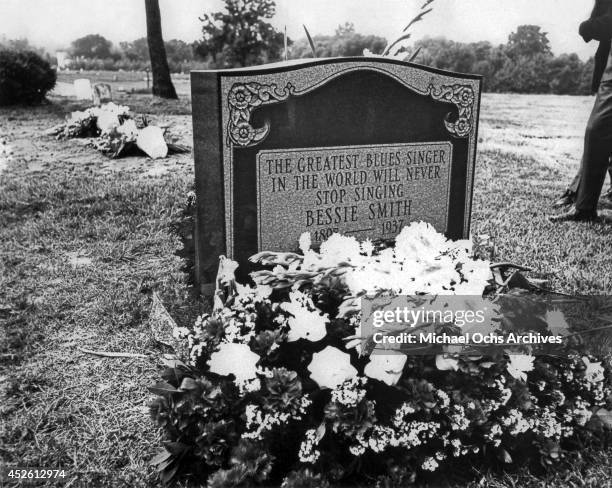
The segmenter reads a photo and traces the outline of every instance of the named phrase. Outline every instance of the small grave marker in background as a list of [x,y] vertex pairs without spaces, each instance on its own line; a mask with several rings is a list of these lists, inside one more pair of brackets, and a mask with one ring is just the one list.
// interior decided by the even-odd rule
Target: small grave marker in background
[[93,96],[92,87],[89,79],[75,79],[74,82],[74,89],[76,98],[82,100],[92,100]]
[[93,87],[93,101],[95,105],[98,105],[112,101],[112,90],[110,84],[106,83],[96,83]]

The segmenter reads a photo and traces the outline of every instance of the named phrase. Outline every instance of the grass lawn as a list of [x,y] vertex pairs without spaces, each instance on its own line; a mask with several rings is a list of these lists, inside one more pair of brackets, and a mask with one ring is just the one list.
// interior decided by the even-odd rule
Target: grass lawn
[[[157,478],[148,463],[161,441],[147,414],[148,386],[157,379],[159,356],[165,352],[152,338],[148,321],[152,290],[158,291],[173,316],[187,322],[197,313],[178,258],[173,255],[180,244],[168,228],[180,210],[193,179],[191,155],[182,155],[155,162],[133,157],[113,162],[75,141],[56,141],[40,133],[59,121],[64,111],[77,106],[58,96],[53,105],[32,109],[0,109],[0,135],[13,149],[13,159],[0,168],[0,406],[0,459],[10,466],[55,468],[63,465],[71,486],[157,486]],[[612,254],[608,227],[600,224],[549,224],[546,219],[551,201],[570,179],[580,157],[582,132],[592,100],[584,97],[486,95],[483,104],[475,193],[473,233],[492,235],[496,245],[495,259],[513,261],[533,267],[535,276],[548,278],[553,289],[574,293],[607,293],[612,287]],[[603,453],[543,480],[524,473],[477,477],[473,487],[611,486],[612,464],[609,453]],[[121,102],[151,114],[154,121],[168,125],[181,143],[191,144],[191,125],[188,100],[153,105],[147,96],[122,95]],[[146,354],[147,358],[101,358],[84,353],[78,348]]]

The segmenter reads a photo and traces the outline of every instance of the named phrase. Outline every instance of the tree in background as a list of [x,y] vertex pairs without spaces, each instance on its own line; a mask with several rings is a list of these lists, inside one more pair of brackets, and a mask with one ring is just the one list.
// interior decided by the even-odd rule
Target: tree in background
[[195,44],[194,50],[196,54],[204,59],[210,57],[215,64],[224,64],[228,66],[247,66],[280,59],[284,46],[283,34],[275,29],[267,20],[273,18],[276,6],[274,0],[224,0],[225,11],[208,14],[204,14],[200,19],[203,23],[202,29],[203,39]]
[[[365,48],[375,54],[381,54],[386,46],[387,42],[385,38],[373,35],[363,35],[356,32],[353,23],[346,23],[337,27],[334,35],[314,35],[313,40],[317,48],[317,54],[319,57],[356,56],[362,56]],[[291,47],[291,58],[303,58],[312,57],[312,52],[307,39],[300,39]]]
[[193,46],[181,40],[173,39],[165,42],[167,57],[170,63],[178,64],[183,63],[188,63],[194,59]]
[[153,95],[173,99],[178,98],[174,87],[172,83],[162,34],[160,10],[158,0],[145,0],[145,4],[147,27],[147,36],[153,81],[152,90]]
[[32,51],[42,56],[44,55],[44,49],[40,47],[36,47],[30,44],[29,40],[27,38],[9,39],[5,36],[1,35],[0,38],[0,48],[13,51]]
[[536,25],[522,25],[517,28],[516,32],[510,34],[507,45],[507,52],[510,57],[515,58],[523,57],[532,58],[538,55],[546,57],[552,57],[552,54],[549,41],[546,33],[541,31],[541,27]]
[[111,54],[112,42],[98,34],[91,34],[75,40],[71,45],[71,54],[76,57],[81,57],[89,59],[102,59],[111,58]]
[[149,62],[149,52],[148,41],[146,37],[142,37],[131,42],[121,42],[119,45],[123,55],[126,58],[131,61],[140,61]]
[[496,74],[495,85],[496,91],[506,92],[527,93],[546,93],[550,92],[551,74],[548,64],[551,58],[543,54],[539,53],[532,56],[520,56],[516,58],[507,58],[503,66]]
[[[578,94],[581,90],[582,75],[584,67],[584,64],[576,54],[563,54],[550,60],[548,64],[551,74],[550,86],[552,93],[565,95],[572,94]],[[589,80],[592,71],[589,74]]]
[[413,47],[421,49],[417,62],[442,69],[484,75],[484,90],[496,92],[574,94],[588,94],[592,65],[592,59],[584,64],[576,54],[565,54],[555,57],[552,53],[547,35],[538,25],[522,25],[509,35],[508,41],[505,45],[494,46],[489,42],[462,43],[449,40],[441,37],[420,39]]

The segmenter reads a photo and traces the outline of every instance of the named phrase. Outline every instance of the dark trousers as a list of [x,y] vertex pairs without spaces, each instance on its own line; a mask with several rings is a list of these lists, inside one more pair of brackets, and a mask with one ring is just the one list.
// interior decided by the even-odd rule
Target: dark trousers
[[583,156],[581,164],[579,181],[576,203],[576,209],[583,212],[592,213],[596,211],[598,201],[600,196],[609,162],[609,158],[612,153],[612,80],[601,81],[587,126],[585,135]]
[[[581,169],[579,169],[577,173],[568,187],[568,189],[571,193],[576,194],[577,194],[581,178]],[[610,177],[610,185],[612,190],[612,160],[611,158],[609,164],[608,169],[608,173]]]

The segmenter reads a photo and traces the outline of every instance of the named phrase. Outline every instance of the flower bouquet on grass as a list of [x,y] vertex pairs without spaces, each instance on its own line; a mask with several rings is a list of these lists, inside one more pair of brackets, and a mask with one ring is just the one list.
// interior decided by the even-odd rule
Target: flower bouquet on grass
[[79,138],[94,138],[92,146],[110,158],[117,158],[133,153],[144,153],[153,159],[166,157],[168,154],[189,152],[188,148],[166,140],[164,129],[149,124],[147,118],[143,115],[135,115],[131,113],[129,107],[118,105],[110,102],[102,105],[91,107],[83,111],[72,112],[65,122],[45,131],[46,135],[52,135],[58,139]]
[[393,247],[382,247],[333,234],[317,251],[311,249],[307,233],[300,240],[301,253],[261,253],[251,258],[268,268],[251,274],[255,286],[243,286],[232,279],[236,264],[222,257],[214,312],[201,316],[191,328],[176,327],[174,335],[188,346],[189,358],[167,360],[163,380],[150,389],[156,396],[151,408],[152,416],[165,432],[164,448],[153,460],[164,481],[190,477],[212,488],[247,486],[320,487],[331,485],[401,487],[414,482],[447,479],[471,466],[487,468],[519,463],[546,468],[566,461],[572,450],[605,441],[610,423],[610,365],[577,350],[561,356],[508,355],[502,348],[494,356],[449,354],[409,355],[397,351],[393,354],[372,354],[368,336],[363,338],[359,300],[367,296],[485,294],[490,278],[489,262],[472,258],[468,241],[451,242],[426,223],[414,223],[402,230]]

